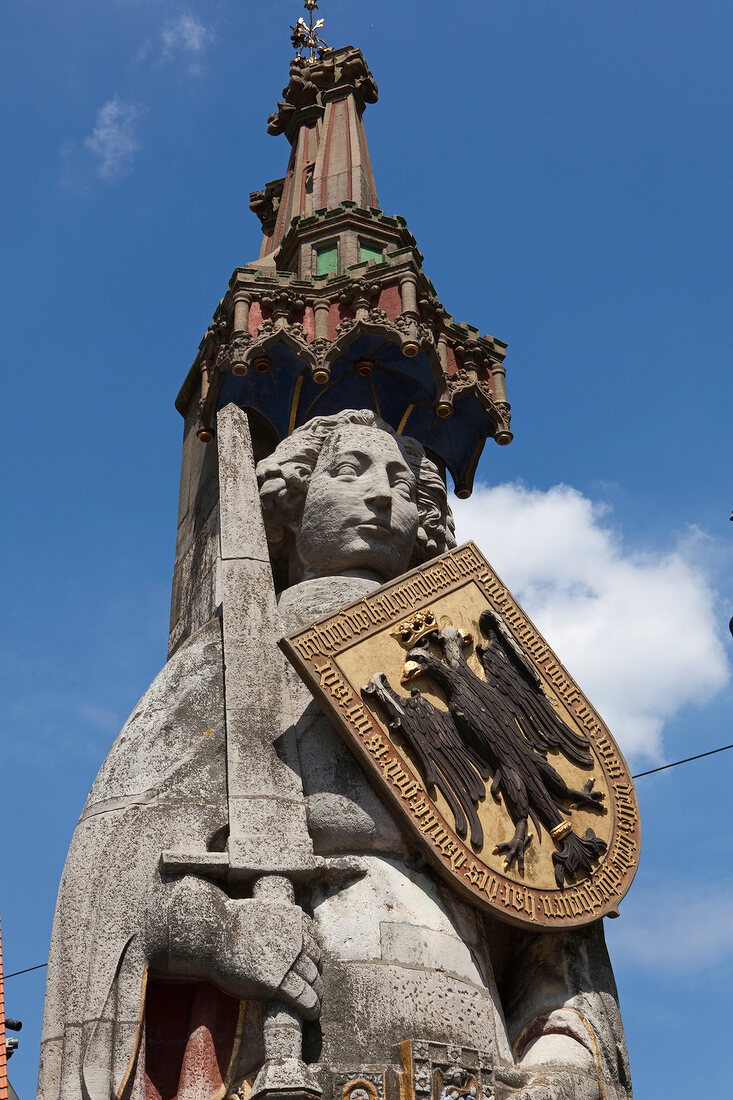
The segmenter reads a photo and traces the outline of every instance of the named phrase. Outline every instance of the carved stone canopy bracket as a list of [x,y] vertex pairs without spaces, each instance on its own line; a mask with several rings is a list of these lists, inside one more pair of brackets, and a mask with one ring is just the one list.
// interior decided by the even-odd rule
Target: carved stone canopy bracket
[[283,90],[283,100],[278,102],[278,109],[268,118],[268,133],[276,136],[288,131],[298,113],[309,108],[323,108],[323,96],[339,88],[351,88],[363,105],[377,102],[379,90],[360,50],[351,46],[336,50],[326,49],[318,60],[312,62],[298,57],[291,62],[289,83]]
[[[503,397],[503,379],[504,369],[502,363],[496,360],[489,351],[477,344],[469,345],[458,343],[452,348],[458,363],[457,371],[445,380],[445,385],[436,402],[436,412],[443,417],[452,416],[458,399],[472,393],[484,407],[499,418],[494,435],[499,445],[506,445],[514,439],[510,430],[511,416],[511,406]],[[502,386],[497,386],[497,374],[501,378]]]
[[267,184],[262,190],[250,193],[250,208],[260,220],[264,232],[270,232],[274,226],[282,197],[285,180],[281,179]]

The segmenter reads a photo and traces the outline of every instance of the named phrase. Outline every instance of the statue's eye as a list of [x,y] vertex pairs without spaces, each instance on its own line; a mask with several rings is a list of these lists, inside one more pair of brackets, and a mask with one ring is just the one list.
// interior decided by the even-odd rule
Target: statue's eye
[[352,461],[344,461],[339,463],[336,472],[338,476],[358,476],[359,471],[356,464]]
[[414,495],[414,481],[410,478],[406,476],[399,476],[394,480],[393,487],[408,500],[412,499]]

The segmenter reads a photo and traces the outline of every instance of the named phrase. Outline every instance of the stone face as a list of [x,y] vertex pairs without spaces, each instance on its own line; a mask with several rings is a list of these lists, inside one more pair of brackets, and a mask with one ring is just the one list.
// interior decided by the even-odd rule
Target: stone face
[[367,426],[349,425],[343,427],[319,458],[312,474],[295,541],[295,552],[304,576],[334,576],[348,569],[365,569],[385,578],[405,571],[411,558],[418,527],[417,480],[398,441],[385,433],[377,433]]
[[370,410],[347,410],[335,416],[316,418],[295,432],[256,468],[271,553],[286,562],[290,584],[318,577],[361,576],[382,582],[453,545],[444,486],[437,469],[417,441],[399,436]]
[[[437,1070],[481,1081],[481,1100],[514,1096],[521,1100],[629,1100],[632,1088],[615,987],[600,924],[572,933],[527,933],[482,915],[433,875],[277,646],[278,637],[372,591],[389,571],[436,552],[450,537],[446,500],[429,480],[419,447],[355,413],[327,433],[319,429],[288,440],[256,471],[244,414],[233,405],[218,414],[218,489],[207,496],[209,518],[216,515],[216,592],[223,611],[182,642],[139,704],[103,763],[74,835],[59,894],[49,966],[39,1094],[42,1100],[109,1100],[129,1080],[132,1100],[145,1096],[145,1045],[141,1038],[141,996],[146,978],[206,983],[248,1004],[229,1088],[248,1077],[258,1095],[338,1093],[340,1100],[396,1100],[401,1080],[408,1100],[439,1100]],[[201,578],[193,571],[182,615],[191,626]],[[270,561],[281,571],[283,560],[296,581],[277,596]],[[383,531],[395,547],[385,555]]]

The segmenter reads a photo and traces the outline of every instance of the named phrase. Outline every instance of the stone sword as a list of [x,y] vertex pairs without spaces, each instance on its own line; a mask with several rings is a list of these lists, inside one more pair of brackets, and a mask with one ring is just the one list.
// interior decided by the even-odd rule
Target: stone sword
[[[168,874],[192,873],[222,879],[235,886],[250,882],[254,899],[295,905],[295,883],[331,873],[347,878],[361,872],[346,861],[326,861],[313,853],[298,765],[286,659],[275,645],[281,634],[275,592],[255,472],[255,463],[247,416],[232,403],[217,414],[220,509],[220,547],[217,578],[218,600],[222,605],[229,826],[227,852],[164,852],[161,869]],[[263,1032],[266,1061],[253,1086],[251,1097],[260,1095],[317,1098],[322,1091],[311,1069],[302,1062],[302,1022],[297,1012],[279,1000],[263,1004]]]

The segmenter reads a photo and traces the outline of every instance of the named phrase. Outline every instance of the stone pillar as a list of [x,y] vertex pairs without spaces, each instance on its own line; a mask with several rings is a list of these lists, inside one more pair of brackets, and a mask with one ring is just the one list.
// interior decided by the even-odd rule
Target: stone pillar
[[448,341],[445,333],[441,331],[437,343],[437,351],[444,377],[447,379],[448,375]]
[[324,340],[328,339],[330,303],[327,299],[316,299],[314,306],[314,319],[315,339],[320,340]]
[[506,368],[502,361],[495,359],[491,359],[489,365],[493,382],[493,390],[495,403],[506,403],[507,399],[505,378],[506,380]]
[[248,333],[249,313],[252,299],[250,295],[239,291],[234,298],[233,333]]
[[402,315],[400,319],[401,341],[401,349],[406,358],[415,358],[420,350],[420,334],[417,292],[417,275],[411,271],[405,271],[400,278],[400,289],[402,308]]
[[367,293],[362,293],[354,300],[354,308],[356,320],[360,322],[367,321],[370,307],[370,302],[366,294]]
[[403,313],[418,315],[417,290],[417,277],[413,272],[407,271],[402,274],[400,281],[400,289]]

